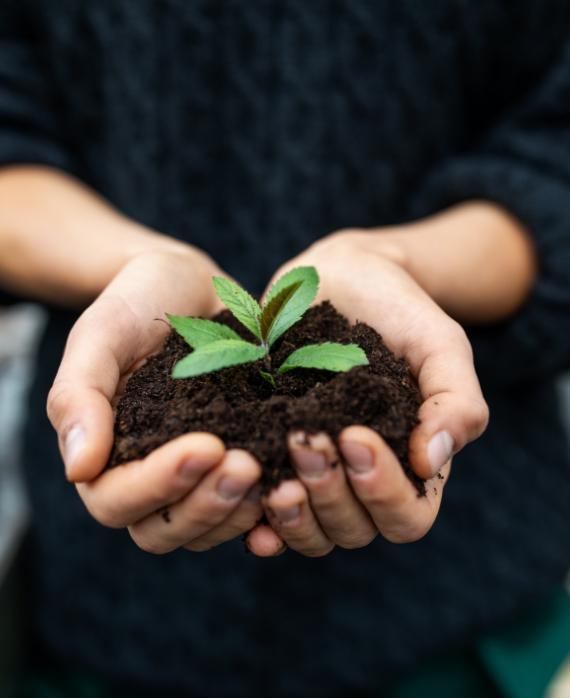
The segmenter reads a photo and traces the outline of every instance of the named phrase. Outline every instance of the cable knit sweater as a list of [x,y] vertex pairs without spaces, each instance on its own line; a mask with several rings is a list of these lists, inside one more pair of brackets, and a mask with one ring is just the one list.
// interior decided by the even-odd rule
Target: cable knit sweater
[[26,434],[27,475],[35,512],[30,549],[33,627],[37,638],[59,660],[122,680],[187,691],[190,696],[295,696],[376,695],[386,680],[411,664],[510,617],[522,605],[557,586],[568,565],[570,481],[553,380],[570,361],[570,5],[563,0],[502,0],[418,2],[411,0],[2,0],[0,11],[0,163],[42,163],[74,173],[135,219],[206,249],[234,276],[259,292],[276,266],[321,236],[341,227],[395,224],[470,198],[486,198],[505,206],[530,229],[540,258],[541,274],[526,305],[509,322],[470,333],[493,419],[485,436],[458,456],[438,521],[424,541],[401,547],[380,540],[359,551],[341,551],[315,561],[290,553],[270,561],[245,555],[238,541],[201,556],[182,552],[156,558],[137,550],[125,532],[107,530],[92,521],[63,475],[55,438],[44,415],[44,402],[74,316],[54,307],[40,351]]

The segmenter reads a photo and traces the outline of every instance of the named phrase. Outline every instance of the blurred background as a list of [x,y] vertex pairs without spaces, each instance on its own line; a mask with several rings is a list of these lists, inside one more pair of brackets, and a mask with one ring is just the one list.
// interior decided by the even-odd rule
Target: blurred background
[[[21,305],[7,309],[0,308],[0,698],[10,695],[10,683],[18,669],[20,656],[25,634],[25,598],[21,597],[18,579],[22,572],[18,563],[18,551],[24,538],[29,512],[26,495],[19,467],[20,442],[21,436],[20,429],[34,356],[44,320],[41,308],[31,305]],[[570,657],[558,673],[549,688],[546,698],[570,698]],[[560,390],[570,443],[570,374],[560,382]]]

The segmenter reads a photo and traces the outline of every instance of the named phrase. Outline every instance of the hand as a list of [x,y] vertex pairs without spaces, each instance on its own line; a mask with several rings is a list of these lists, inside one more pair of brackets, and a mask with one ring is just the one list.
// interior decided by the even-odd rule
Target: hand
[[[405,475],[395,455],[380,436],[368,428],[354,424],[340,433],[338,454],[328,434],[310,436],[308,446],[303,435],[291,434],[287,445],[299,479],[284,482],[263,500],[270,525],[257,526],[247,537],[251,551],[262,556],[275,554],[284,544],[306,556],[326,555],[336,544],[349,549],[366,545],[379,533],[392,542],[411,542],[425,535],[436,518],[454,454],[483,432],[488,420],[488,412],[474,369],[471,348],[463,329],[434,302],[404,269],[399,249],[387,235],[385,245],[379,244],[382,232],[344,231],[322,239],[278,271],[276,277],[292,266],[315,265],[322,279],[318,300],[330,299],[337,309],[352,321],[362,320],[377,330],[394,353],[406,359],[417,379],[423,400],[419,413],[420,423],[412,433],[409,446],[411,466],[418,475],[429,480],[426,497],[418,497],[416,489]],[[331,467],[339,459],[345,467]]]
[[210,259],[195,249],[175,243],[163,249],[137,255],[127,263],[92,305],[81,316],[71,331],[61,365],[48,399],[48,415],[57,432],[68,478],[74,482],[87,509],[102,524],[113,527],[127,527],[135,542],[144,550],[161,554],[182,546],[194,550],[205,550],[251,529],[262,514],[256,487],[261,467],[248,453],[235,449],[226,451],[222,442],[212,434],[196,433],[180,436],[141,460],[105,470],[113,439],[113,415],[112,402],[122,383],[144,359],[159,349],[168,331],[167,324],[157,321],[165,312],[209,316],[220,309],[212,289],[211,275],[221,273]]

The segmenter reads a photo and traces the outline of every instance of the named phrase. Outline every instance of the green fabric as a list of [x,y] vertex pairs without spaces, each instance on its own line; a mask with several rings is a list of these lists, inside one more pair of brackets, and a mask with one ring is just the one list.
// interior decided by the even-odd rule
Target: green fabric
[[398,683],[392,690],[387,693],[386,698],[504,698],[497,689],[484,670],[475,652],[471,651],[466,651],[452,655],[448,655],[432,662],[414,672]]
[[517,622],[497,632],[482,638],[478,643],[478,651],[480,658],[506,698],[536,698],[544,695],[547,687],[562,664],[570,655],[570,596],[565,591],[561,591],[540,606],[527,614]]
[[487,698],[540,698],[546,694],[548,686],[563,663],[570,655],[570,596],[562,590],[500,630],[483,635],[470,649],[433,660],[404,678],[388,693],[387,698]]

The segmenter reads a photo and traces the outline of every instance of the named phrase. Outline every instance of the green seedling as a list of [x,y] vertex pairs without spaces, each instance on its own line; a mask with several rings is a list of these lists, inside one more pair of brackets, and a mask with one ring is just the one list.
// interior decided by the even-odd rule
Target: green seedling
[[[189,344],[193,351],[174,365],[172,372],[173,378],[189,378],[232,366],[249,363],[265,359],[264,370],[260,370],[260,375],[275,388],[276,383],[271,368],[271,349],[276,340],[301,319],[316,297],[319,281],[317,270],[311,266],[294,268],[282,276],[273,284],[261,306],[250,294],[234,282],[224,277],[214,277],[213,282],[217,295],[240,323],[257,339],[257,343],[244,340],[232,329],[226,325],[211,320],[167,314],[168,320],[175,331]],[[325,342],[320,344],[310,344],[293,351],[275,371],[280,374],[299,368],[322,369],[335,372],[343,372],[360,365],[368,365],[366,354],[359,345]]]

